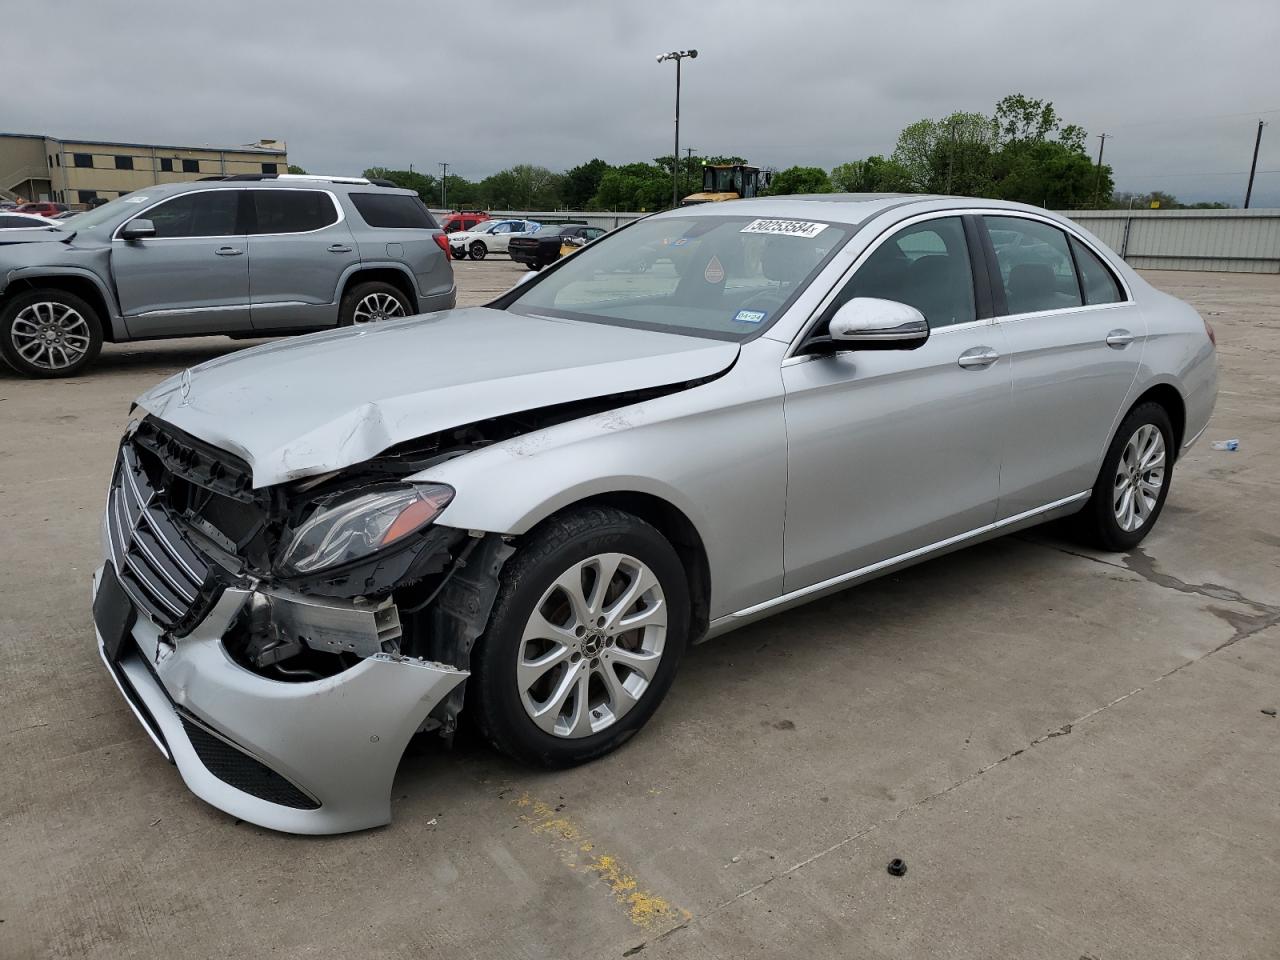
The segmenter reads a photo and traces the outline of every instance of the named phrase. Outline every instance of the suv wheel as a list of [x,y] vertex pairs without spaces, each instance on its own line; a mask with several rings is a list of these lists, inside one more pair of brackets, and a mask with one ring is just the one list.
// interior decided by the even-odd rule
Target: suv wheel
[[102,326],[97,311],[81,298],[61,290],[46,289],[27,292],[12,298],[0,311],[0,354],[18,373],[33,377],[48,378],[73,376],[81,371],[97,357],[103,342]]
[[1121,424],[1106,454],[1090,500],[1077,516],[1078,531],[1086,541],[1105,550],[1126,551],[1138,545],[1151,530],[1160,514],[1168,494],[1172,471],[1173,433],[1167,411],[1157,403],[1144,403],[1129,413]]
[[343,298],[340,309],[339,326],[347,326],[403,317],[412,314],[410,305],[403,293],[391,284],[379,281],[370,281],[354,285]]
[[587,762],[617,748],[641,728],[659,706],[672,682],[688,637],[690,603],[684,567],[671,545],[657,530],[637,517],[615,509],[595,507],[577,510],[549,520],[531,535],[503,570],[501,586],[490,621],[472,654],[473,676],[466,695],[480,729],[497,749],[518,760],[539,766],[562,767]]
[[482,241],[476,241],[471,244],[469,252],[472,260],[483,260],[486,256],[488,252],[487,247]]

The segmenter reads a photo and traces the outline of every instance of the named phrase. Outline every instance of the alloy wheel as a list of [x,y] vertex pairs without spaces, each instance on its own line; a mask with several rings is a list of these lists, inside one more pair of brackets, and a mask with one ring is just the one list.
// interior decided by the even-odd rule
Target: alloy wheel
[[55,301],[38,301],[23,308],[17,315],[12,323],[10,335],[14,349],[26,361],[36,367],[48,370],[61,370],[69,368],[82,360],[90,348],[91,338],[89,324],[78,311],[67,304]]
[[1139,427],[1129,439],[1124,448],[1118,464],[1113,486],[1113,509],[1117,523],[1124,532],[1133,532],[1141,528],[1151,517],[1158,504],[1165,478],[1166,450],[1162,432],[1156,425],[1148,423]]
[[667,605],[660,583],[649,567],[632,556],[608,552],[582,560],[563,572],[543,594],[527,622],[517,649],[516,677],[522,704],[527,714],[542,731],[560,738],[581,738],[606,730],[627,714],[643,697],[659,668],[667,635]]
[[353,320],[356,324],[372,322],[401,317],[405,315],[403,307],[399,300],[390,294],[379,292],[367,294],[358,302],[353,315]]

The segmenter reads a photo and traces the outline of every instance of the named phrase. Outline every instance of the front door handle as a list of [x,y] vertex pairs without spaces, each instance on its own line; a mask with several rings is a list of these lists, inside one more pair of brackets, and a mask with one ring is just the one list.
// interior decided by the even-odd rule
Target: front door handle
[[1122,349],[1135,340],[1135,336],[1127,330],[1123,329],[1116,329],[1109,332],[1106,337],[1106,341],[1107,345],[1118,349]]
[[215,252],[218,256],[222,256],[226,257],[242,255],[244,251],[242,249],[229,246],[224,246],[217,249]]
[[999,353],[992,348],[983,346],[968,349],[960,355],[957,360],[958,365],[967,369],[979,369],[987,367],[996,362],[1000,357]]
[[350,246],[334,243],[327,248],[328,252],[335,253],[347,253],[352,252],[352,248]]

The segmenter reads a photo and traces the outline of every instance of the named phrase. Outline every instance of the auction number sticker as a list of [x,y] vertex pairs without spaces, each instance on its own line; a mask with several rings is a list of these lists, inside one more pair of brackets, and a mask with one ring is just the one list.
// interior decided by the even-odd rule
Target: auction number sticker
[[828,224],[815,222],[775,219],[755,219],[739,232],[748,233],[793,236],[805,238],[813,238],[827,228]]

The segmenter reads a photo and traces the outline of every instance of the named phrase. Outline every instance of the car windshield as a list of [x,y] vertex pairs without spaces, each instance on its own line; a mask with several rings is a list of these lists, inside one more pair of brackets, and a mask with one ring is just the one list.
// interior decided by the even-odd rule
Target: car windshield
[[59,222],[59,226],[69,230],[73,229],[78,231],[90,229],[111,221],[129,211],[137,211],[149,198],[135,193],[115,199],[95,208],[76,214]]
[[644,220],[581,250],[519,295],[508,307],[512,311],[735,341],[746,340],[768,328],[851,234],[848,224],[791,220],[765,220],[743,216],[685,216]]

